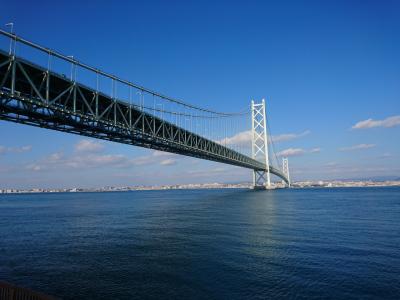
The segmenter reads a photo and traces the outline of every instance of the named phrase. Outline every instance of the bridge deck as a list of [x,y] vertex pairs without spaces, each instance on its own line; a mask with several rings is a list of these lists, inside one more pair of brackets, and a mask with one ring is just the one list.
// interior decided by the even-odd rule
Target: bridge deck
[[[224,163],[256,170],[265,170],[266,165],[245,155],[189,131],[141,110],[140,107],[118,100],[77,82],[72,81],[64,76],[49,71],[42,67],[18,57],[11,56],[0,50],[0,119],[61,131],[143,147]],[[270,172],[286,180],[285,176],[277,169],[270,166]]]

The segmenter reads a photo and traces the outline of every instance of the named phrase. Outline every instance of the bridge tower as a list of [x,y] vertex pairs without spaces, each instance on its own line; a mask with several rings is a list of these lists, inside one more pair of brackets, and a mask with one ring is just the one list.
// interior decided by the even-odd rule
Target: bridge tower
[[261,103],[255,104],[253,99],[251,103],[252,119],[252,158],[261,161],[267,166],[266,170],[259,171],[257,170],[253,170],[253,183],[254,189],[271,188],[270,175],[270,168],[268,150],[268,143],[267,130],[266,117],[265,100],[263,99]]
[[283,172],[286,177],[288,181],[288,186],[289,188],[291,184],[290,179],[289,166],[288,159],[287,157],[282,159],[282,164]]

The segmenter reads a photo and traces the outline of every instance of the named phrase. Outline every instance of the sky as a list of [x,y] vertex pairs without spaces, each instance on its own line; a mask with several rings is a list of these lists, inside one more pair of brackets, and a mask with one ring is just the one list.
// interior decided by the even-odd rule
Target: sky
[[[219,111],[240,111],[249,106],[251,100],[266,99],[268,119],[278,158],[288,156],[292,180],[317,180],[400,177],[400,54],[400,1],[125,1],[14,1],[3,2],[0,17],[0,28],[7,30],[6,23],[13,22],[16,34],[75,58],[80,61],[162,93],[195,105]],[[251,182],[251,170],[185,157],[33,127],[0,121],[0,188],[51,187],[91,187],[223,182]],[[228,137],[228,141],[249,145],[248,132],[252,124],[245,120]],[[8,50],[8,42],[3,39],[0,43],[3,50]]]

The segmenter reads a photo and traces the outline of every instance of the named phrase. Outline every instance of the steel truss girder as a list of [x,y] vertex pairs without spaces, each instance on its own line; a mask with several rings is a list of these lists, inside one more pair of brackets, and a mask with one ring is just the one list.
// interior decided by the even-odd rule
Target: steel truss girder
[[[210,160],[261,171],[265,169],[265,164],[182,128],[141,110],[137,107],[114,99],[100,92],[68,79],[25,60],[0,51],[0,119],[45,128],[128,144],[164,151]],[[270,167],[270,172],[285,179],[279,170]]]

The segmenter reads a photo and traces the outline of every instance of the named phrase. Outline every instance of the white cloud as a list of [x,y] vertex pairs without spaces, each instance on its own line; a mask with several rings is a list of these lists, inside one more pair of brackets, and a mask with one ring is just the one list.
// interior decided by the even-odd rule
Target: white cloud
[[173,153],[167,152],[156,150],[154,150],[151,155],[154,157],[170,157],[177,156],[177,154]]
[[272,141],[276,143],[279,142],[287,141],[303,137],[310,134],[312,132],[309,130],[307,130],[303,132],[298,134],[293,133],[277,135],[278,136],[272,136]]
[[322,166],[325,167],[334,167],[338,166],[338,163],[336,162],[329,162],[324,165]]
[[392,116],[382,120],[377,120],[369,119],[361,121],[352,126],[352,129],[362,129],[378,127],[383,127],[387,128],[396,126],[400,125],[400,115],[395,115],[397,116]]
[[30,145],[25,145],[27,146],[23,146],[18,149],[17,147],[17,152],[19,153],[24,152],[28,152],[32,150],[32,146]]
[[176,160],[172,159],[164,159],[166,160],[162,160],[160,163],[161,165],[166,166],[174,165],[176,164]]
[[246,131],[240,132],[239,133],[231,137],[226,138],[219,141],[222,145],[234,145],[232,144],[241,145],[246,145],[251,146],[252,135],[251,130]]
[[319,148],[314,148],[309,151],[311,153],[317,153],[321,152],[321,148],[317,147]]
[[336,162],[332,161],[327,163],[316,166],[305,165],[301,166],[296,166],[292,173],[299,170],[303,171],[304,179],[331,180],[336,180],[356,178],[364,178],[380,176],[392,176],[399,173],[398,167],[394,166],[386,167],[388,166],[383,166],[378,162],[369,161],[367,165],[366,163],[361,161],[355,164],[351,162]]
[[40,171],[42,170],[42,166],[40,165],[35,164],[31,164],[27,166],[26,169],[33,171]]
[[48,160],[53,161],[58,161],[65,155],[61,152],[55,152],[57,153],[50,154],[48,158]]
[[108,165],[125,166],[131,164],[131,162],[126,156],[118,154],[116,155],[109,154],[105,154],[103,155],[92,155],[83,157],[75,158],[75,161],[81,162],[86,164],[87,165],[92,165],[97,167],[100,166]]
[[154,150],[150,155],[146,155],[137,157],[133,159],[133,164],[138,166],[140,165],[153,164],[159,162],[160,159],[164,160],[171,159],[179,155],[173,153]]
[[376,146],[375,144],[360,144],[352,146],[348,147],[345,147],[339,148],[339,151],[348,151],[359,150],[368,149],[372,148]]
[[168,166],[176,164],[177,162],[174,158],[176,154],[158,151],[154,151],[147,155],[131,158],[121,154],[115,154],[95,153],[102,150],[104,146],[100,144],[101,148],[97,147],[96,143],[89,142],[89,143],[80,141],[75,147],[75,152],[69,156],[65,156],[63,152],[55,152],[40,160],[26,166],[26,169],[32,171],[40,171],[62,169],[80,169],[84,170],[109,166],[115,168],[127,168],[137,166],[155,164],[159,164],[163,166]]
[[[239,145],[246,145],[250,147],[251,145],[252,138],[252,134],[251,130],[247,130],[249,131],[244,131],[237,134],[231,137],[229,137],[220,141],[221,144],[234,145],[232,144]],[[269,139],[276,143],[278,142],[282,142],[291,140],[303,137],[311,133],[310,129],[305,131],[297,134],[295,133],[290,133],[273,136]]]
[[378,158],[385,159],[385,158],[389,158],[393,157],[393,155],[387,152],[383,153],[382,155],[378,156]]
[[277,156],[285,157],[294,156],[298,156],[303,155],[307,152],[303,149],[299,148],[289,148],[284,150],[283,150],[277,153]]
[[75,146],[75,151],[80,152],[99,152],[103,150],[104,149],[104,145],[98,142],[96,142],[89,140],[80,140]]
[[76,154],[69,157],[64,157],[63,153],[58,152],[52,154],[38,162],[27,165],[26,169],[33,171],[39,171],[61,169],[82,169],[97,168],[107,166],[122,167],[126,167],[134,165],[134,161],[129,159],[123,155],[113,155],[109,154],[99,155],[100,154],[76,155]]
[[26,146],[16,147],[10,147],[0,146],[0,154],[14,153],[21,153],[28,152],[32,150],[32,146],[30,145],[24,145]]
[[26,169],[34,171],[39,171],[61,169],[80,169],[97,168],[107,166],[111,166],[121,168],[135,165],[135,161],[123,155],[117,154],[108,154],[98,153],[104,149],[104,145],[100,143],[87,140],[80,140],[74,147],[75,152],[69,156],[65,156],[63,152],[55,152],[40,160],[31,164],[27,165]]
[[322,149],[318,147],[308,150],[307,150],[300,148],[289,148],[281,151],[277,153],[277,156],[283,157],[296,156],[300,156],[309,153],[319,153],[321,150]]

